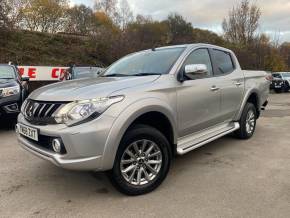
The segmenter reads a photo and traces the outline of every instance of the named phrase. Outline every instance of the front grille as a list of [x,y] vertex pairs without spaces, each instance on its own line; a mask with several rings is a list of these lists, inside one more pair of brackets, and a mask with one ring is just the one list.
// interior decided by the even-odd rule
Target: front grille
[[55,112],[63,105],[67,103],[68,102],[51,102],[37,101],[29,99],[28,98],[23,106],[23,110],[24,116],[26,120],[33,124],[39,125],[56,124],[54,117]]

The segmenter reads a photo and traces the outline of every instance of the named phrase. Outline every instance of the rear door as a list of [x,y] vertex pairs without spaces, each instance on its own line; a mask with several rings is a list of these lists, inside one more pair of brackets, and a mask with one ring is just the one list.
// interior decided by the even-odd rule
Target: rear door
[[216,85],[220,88],[221,92],[221,113],[223,121],[231,121],[236,113],[239,109],[243,98],[244,92],[244,75],[241,69],[236,66],[235,60],[231,53],[221,50],[215,49],[211,49],[210,51],[213,62],[214,74],[215,79],[216,77]]
[[199,131],[215,125],[220,122],[220,105],[221,95],[220,90],[215,88],[216,86],[216,78],[213,77],[213,69],[211,60],[208,48],[199,48],[201,49],[194,50],[186,59],[181,67],[181,71],[184,71],[185,65],[192,64],[205,64],[208,70],[208,74],[202,77],[194,78],[188,78],[177,86],[177,100],[178,116],[179,134],[179,138]]

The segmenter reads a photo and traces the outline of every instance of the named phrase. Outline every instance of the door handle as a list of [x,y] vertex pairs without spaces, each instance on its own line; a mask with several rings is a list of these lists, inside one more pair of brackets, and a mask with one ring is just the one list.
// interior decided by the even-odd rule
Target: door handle
[[210,90],[213,91],[217,91],[221,88],[215,87],[217,86],[212,86]]
[[243,84],[240,82],[236,82],[235,85],[237,86],[241,86]]

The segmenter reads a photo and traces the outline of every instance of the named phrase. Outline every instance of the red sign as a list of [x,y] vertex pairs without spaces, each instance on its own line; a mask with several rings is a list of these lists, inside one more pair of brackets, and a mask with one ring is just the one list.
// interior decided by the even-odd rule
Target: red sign
[[31,81],[44,81],[57,80],[61,80],[64,78],[65,72],[68,68],[69,67],[58,67],[40,66],[19,66],[18,68],[22,76],[27,76],[29,77]]

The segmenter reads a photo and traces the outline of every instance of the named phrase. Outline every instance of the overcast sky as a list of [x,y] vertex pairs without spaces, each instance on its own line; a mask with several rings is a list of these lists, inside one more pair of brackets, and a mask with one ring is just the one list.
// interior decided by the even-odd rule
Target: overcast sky
[[[166,18],[169,13],[173,12],[177,12],[184,16],[188,21],[192,22],[192,26],[214,31],[220,34],[221,32],[221,23],[223,19],[228,13],[228,11],[240,0],[166,0],[128,0],[134,14],[150,15],[155,19],[161,20]],[[275,35],[280,37],[280,41],[290,41],[290,0],[254,0],[261,9],[262,15],[260,31],[265,32],[273,38]],[[82,3],[91,6],[93,5],[94,0],[70,0],[73,2],[78,4]]]

